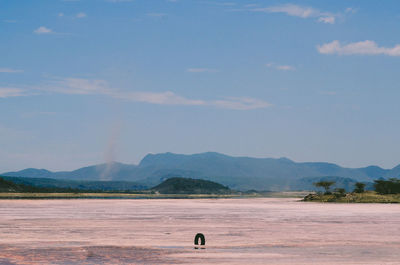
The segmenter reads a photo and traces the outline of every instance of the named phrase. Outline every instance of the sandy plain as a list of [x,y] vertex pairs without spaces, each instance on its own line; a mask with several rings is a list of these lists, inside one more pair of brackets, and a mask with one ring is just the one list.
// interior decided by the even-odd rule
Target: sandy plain
[[[0,264],[259,264],[400,264],[400,204],[358,204],[312,203],[300,202],[296,199],[256,198],[258,199],[219,199],[113,200],[101,199],[41,200],[0,200]],[[193,242],[194,237],[197,232],[205,233],[206,245],[204,249],[195,249]]]

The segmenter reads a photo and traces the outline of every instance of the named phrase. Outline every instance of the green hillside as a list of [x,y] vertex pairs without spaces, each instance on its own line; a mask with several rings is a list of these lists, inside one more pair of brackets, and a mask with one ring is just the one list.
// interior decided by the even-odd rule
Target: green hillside
[[70,189],[50,188],[43,188],[26,185],[22,184],[18,184],[8,180],[4,179],[4,177],[0,176],[0,192],[3,193],[12,193],[16,192],[27,193],[36,192],[34,193],[47,192],[69,192],[74,191]]
[[20,192],[24,191],[24,187],[21,185],[16,184],[10,181],[4,180],[4,179],[0,177],[0,192]]
[[198,179],[184,178],[178,177],[174,177],[166,180],[160,184],[151,189],[162,194],[229,194],[232,192],[229,188],[217,183],[210,181]]
[[123,181],[98,181],[76,180],[61,179],[43,178],[14,177],[2,177],[6,180],[18,184],[22,184],[26,186],[30,186],[40,188],[67,189],[87,191],[102,191],[106,192],[111,191],[130,191],[143,190],[148,188],[148,187],[135,182]]

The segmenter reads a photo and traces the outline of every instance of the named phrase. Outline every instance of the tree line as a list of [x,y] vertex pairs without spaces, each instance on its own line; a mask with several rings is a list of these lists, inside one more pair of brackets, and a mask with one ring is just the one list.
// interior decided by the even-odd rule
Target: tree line
[[[395,178],[391,178],[387,180],[382,179],[374,180],[374,190],[379,194],[400,194],[400,179]],[[336,182],[332,181],[320,181],[312,184],[317,187],[324,188],[326,195],[332,194],[340,196],[346,194],[346,190],[342,188],[335,188],[332,193],[331,189],[333,185],[334,186]],[[353,193],[361,193],[365,192],[365,188],[366,184],[361,182],[356,182],[354,188]]]

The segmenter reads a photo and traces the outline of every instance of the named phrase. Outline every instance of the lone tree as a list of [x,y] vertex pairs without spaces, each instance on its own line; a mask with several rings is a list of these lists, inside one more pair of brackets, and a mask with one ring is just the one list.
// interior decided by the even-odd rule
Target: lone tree
[[363,193],[365,192],[365,188],[366,184],[360,182],[356,182],[358,183],[355,183],[355,187],[354,192],[357,193]]
[[333,184],[335,184],[335,182],[333,181],[319,181],[321,182],[317,182],[313,184],[317,187],[321,187],[325,189],[325,194],[331,194],[330,189]]
[[346,190],[343,188],[336,188],[335,190],[334,188],[334,193],[335,197],[339,198],[341,197],[345,197],[346,195]]

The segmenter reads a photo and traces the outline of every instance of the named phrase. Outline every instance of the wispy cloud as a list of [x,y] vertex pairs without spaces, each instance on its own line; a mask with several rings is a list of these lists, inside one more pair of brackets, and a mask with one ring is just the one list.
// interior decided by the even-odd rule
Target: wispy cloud
[[276,68],[276,69],[285,71],[294,70],[296,69],[292,66],[288,65],[278,65]]
[[165,105],[190,105],[195,106],[206,105],[206,102],[202,100],[190,99],[176,94],[170,91],[164,92],[115,92],[110,94],[112,97],[127,100],[154,104]]
[[220,100],[216,100],[210,103],[213,105],[217,107],[228,109],[241,110],[245,110],[258,109],[267,108],[272,106],[273,105],[265,101],[253,98],[245,97],[231,97],[226,99]]
[[102,80],[93,79],[71,78],[65,78],[63,79],[58,79],[49,81],[37,89],[44,91],[51,92],[66,94],[76,94],[80,95],[101,94],[109,94],[113,91],[109,87],[106,81]]
[[49,81],[39,86],[30,89],[6,88],[0,88],[0,97],[24,96],[50,93],[76,95],[101,95],[121,100],[146,103],[150,104],[165,105],[196,106],[207,106],[237,110],[246,110],[267,108],[273,105],[263,100],[247,97],[231,97],[219,99],[204,100],[202,99],[194,99],[179,95],[171,91],[156,92],[138,91],[129,91],[112,88],[105,80],[97,80],[77,78],[66,78],[64,79],[58,79]]
[[80,19],[82,19],[87,17],[87,14],[83,12],[81,12],[74,14],[66,15],[65,13],[61,12],[59,14],[58,12],[58,17],[62,18],[66,17],[64,18]]
[[207,68],[190,68],[186,69],[187,72],[194,73],[207,73],[205,72],[214,73],[219,71],[217,69]]
[[200,100],[193,100],[177,95],[171,91],[161,92],[123,91],[111,88],[105,80],[93,80],[77,78],[67,78],[65,79],[51,81],[40,89],[50,92],[81,95],[104,95],[119,99],[165,105],[202,105],[205,103]]
[[270,68],[273,68],[278,70],[287,71],[292,71],[296,69],[294,66],[286,65],[278,65],[274,63],[267,63],[266,66]]
[[362,41],[345,44],[342,44],[337,40],[332,41],[332,42],[317,46],[318,52],[322,54],[327,54],[350,55],[381,55],[396,56],[400,56],[400,44],[398,44],[393,47],[382,47],[378,46],[378,44],[373,41],[369,40]]
[[77,16],[74,17],[79,18],[83,18],[87,17],[87,14],[82,12],[79,13],[75,15]]
[[324,17],[320,17],[318,18],[318,22],[321,22],[330,24],[334,24],[335,22],[335,17],[333,16],[328,16]]
[[52,30],[44,26],[41,26],[35,30],[34,31],[35,34],[48,34],[55,33]]
[[159,92],[129,91],[123,91],[110,88],[105,80],[92,80],[72,78],[68,78],[59,81],[55,81],[55,86],[48,87],[52,90],[59,93],[78,94],[84,95],[95,94],[100,94],[123,100],[162,105],[212,106],[229,109],[242,110],[246,110],[270,107],[272,105],[262,100],[245,97],[241,98],[239,97],[235,97],[219,100],[211,100],[191,99],[178,95],[171,91]]
[[358,9],[350,7],[349,7],[345,9],[345,13],[352,13],[353,14],[357,12],[358,10]]
[[0,73],[19,73],[23,72],[23,70],[19,70],[10,68],[0,68]]
[[253,7],[256,7],[260,5],[257,4],[247,4],[243,6],[247,8]]
[[261,8],[253,8],[249,10],[255,12],[278,13],[284,13],[288,15],[303,18],[317,18],[317,21],[323,23],[334,24],[336,20],[336,15],[332,13],[328,12],[323,12],[317,9],[310,7],[306,7],[293,4],[287,4],[283,5],[280,5]]
[[0,98],[6,98],[11,97],[24,96],[24,90],[16,88],[0,87]]

